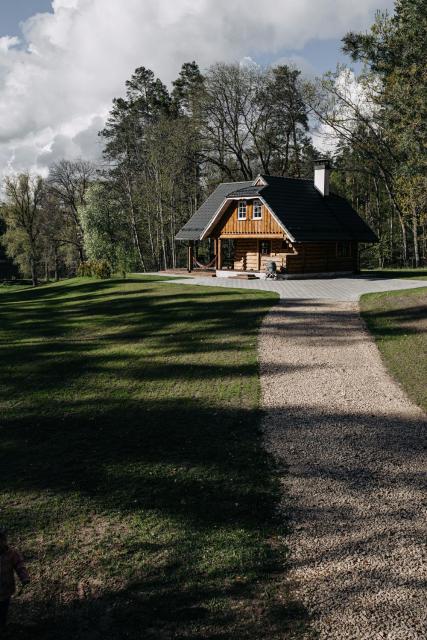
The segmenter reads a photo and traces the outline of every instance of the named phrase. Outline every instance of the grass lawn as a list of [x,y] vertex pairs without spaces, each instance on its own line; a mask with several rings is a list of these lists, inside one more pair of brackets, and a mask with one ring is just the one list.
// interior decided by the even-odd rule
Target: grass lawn
[[287,553],[276,515],[278,489],[272,464],[261,448],[259,399],[260,395],[256,346],[258,326],[276,296],[270,293],[184,286],[163,282],[158,278],[139,277],[123,281],[72,280],[38,288],[0,287],[0,522],[27,557],[33,581],[28,591],[16,599],[12,609],[11,630],[15,638],[87,640],[125,638],[161,639],[292,638],[304,625],[304,610],[285,592],[283,568]]
[[22,281],[20,282],[15,282],[5,281],[0,283],[0,296],[5,293],[11,293],[17,291],[23,291],[32,287],[31,282]]
[[427,411],[427,288],[362,295],[361,304],[362,314],[369,328],[375,337],[380,351],[390,372],[402,385],[408,394],[416,403]]
[[420,268],[388,268],[376,270],[370,270],[364,269],[361,271],[361,275],[377,277],[392,278],[399,278],[417,280],[427,280],[427,267],[422,267]]

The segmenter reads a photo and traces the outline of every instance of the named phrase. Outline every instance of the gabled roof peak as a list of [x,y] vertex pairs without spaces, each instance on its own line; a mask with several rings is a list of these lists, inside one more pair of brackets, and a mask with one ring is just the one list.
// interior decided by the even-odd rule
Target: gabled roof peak
[[309,182],[313,182],[312,179],[308,178],[304,178],[291,176],[275,175],[270,175],[264,174],[260,177],[264,179],[267,185],[272,181],[280,180],[291,181],[289,180],[296,181]]
[[257,178],[255,180],[254,179],[253,186],[267,186],[268,184],[268,182],[265,175],[258,174]]

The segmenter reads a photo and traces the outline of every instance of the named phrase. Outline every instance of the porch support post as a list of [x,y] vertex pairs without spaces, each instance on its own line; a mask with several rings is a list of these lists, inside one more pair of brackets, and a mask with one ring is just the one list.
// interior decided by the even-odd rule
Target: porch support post
[[217,240],[217,269],[220,270],[222,269],[222,244],[220,236]]
[[257,268],[260,273],[261,270],[261,260],[260,247],[260,243],[261,243],[260,239],[257,239],[257,251],[258,255]]
[[218,238],[214,238],[214,248],[215,264],[215,268],[218,269],[219,267],[219,256],[218,252],[219,248],[219,242]]
[[187,260],[187,269],[189,273],[192,272],[193,268],[194,247],[194,241],[190,240],[189,243],[188,247]]

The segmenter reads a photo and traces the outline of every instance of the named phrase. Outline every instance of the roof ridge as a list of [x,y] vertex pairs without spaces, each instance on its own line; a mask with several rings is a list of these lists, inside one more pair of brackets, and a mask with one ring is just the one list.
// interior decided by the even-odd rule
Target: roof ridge
[[266,174],[262,174],[262,178],[263,177],[269,178],[267,177],[276,178],[290,180],[295,180],[308,182],[312,182],[314,181],[310,178],[303,178],[291,176],[283,176]]
[[236,184],[246,182],[250,182],[252,185],[253,181],[251,180],[240,180],[240,181],[222,182],[217,186],[229,184]]

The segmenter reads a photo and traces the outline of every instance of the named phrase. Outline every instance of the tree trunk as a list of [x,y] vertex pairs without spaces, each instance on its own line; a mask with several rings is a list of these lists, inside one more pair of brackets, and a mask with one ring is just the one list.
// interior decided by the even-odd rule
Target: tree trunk
[[58,269],[58,255],[56,247],[54,250],[54,276],[55,282],[58,282],[59,278]]
[[33,256],[30,258],[31,278],[32,282],[32,286],[35,287],[38,285],[37,272],[37,265],[35,260]]
[[156,259],[156,253],[154,243],[152,230],[151,223],[151,218],[149,214],[147,218],[148,224],[149,238],[151,250],[152,258],[152,263],[154,266]]
[[401,229],[402,237],[402,256],[403,266],[407,266],[408,259],[408,255],[407,240],[405,222],[403,217],[402,212],[398,205],[395,197],[389,184],[386,176],[384,172],[382,172],[383,181],[387,191],[393,210],[396,211]]
[[85,259],[83,247],[81,244],[78,244],[78,250],[80,263],[82,263],[86,260]]
[[286,136],[285,155],[285,164],[283,170],[283,175],[287,175],[288,174],[289,164],[289,144],[290,134],[288,130]]
[[408,258],[408,250],[407,243],[406,228],[403,219],[400,214],[398,211],[398,217],[401,229],[402,239],[402,256],[403,266],[407,266]]
[[137,249],[139,260],[140,258],[140,263],[142,268],[145,273],[146,269],[144,260],[141,246],[138,232],[136,222],[133,211],[132,210],[131,219],[131,226],[133,235],[134,243]]
[[144,272],[146,270],[143,255],[138,232],[136,219],[132,193],[131,190],[131,186],[128,179],[126,182],[126,186],[128,199],[130,207],[131,219],[131,226],[134,243],[137,250],[140,261],[141,266]]
[[158,207],[159,216],[160,224],[160,238],[162,253],[164,268],[165,272],[167,269],[167,258],[165,242],[164,222],[163,213],[163,207],[161,199],[161,194],[159,194]]
[[172,268],[175,269],[176,267],[176,260],[175,237],[175,211],[176,205],[171,197],[170,208],[171,206],[170,229],[170,240]]
[[299,154],[297,145],[296,128],[295,123],[293,123],[293,129],[292,133],[293,139],[295,158],[296,166],[297,177],[300,178],[301,176],[301,172]]
[[418,222],[416,212],[413,212],[412,217],[412,227],[413,239],[414,249],[415,267],[418,268],[420,264],[419,242],[418,239]]

